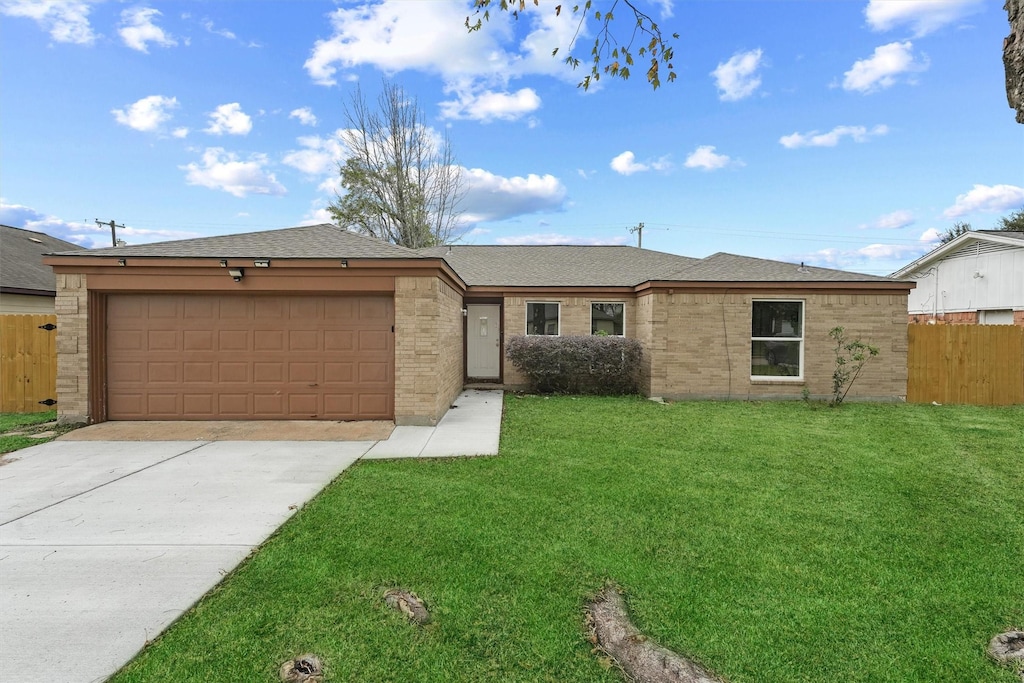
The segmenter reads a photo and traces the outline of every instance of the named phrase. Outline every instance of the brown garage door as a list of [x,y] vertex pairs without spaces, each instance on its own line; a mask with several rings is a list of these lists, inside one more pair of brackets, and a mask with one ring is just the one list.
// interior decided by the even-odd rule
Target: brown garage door
[[340,419],[392,419],[394,390],[393,299],[388,296],[308,296],[266,295],[120,294],[107,297],[107,418],[114,420]]

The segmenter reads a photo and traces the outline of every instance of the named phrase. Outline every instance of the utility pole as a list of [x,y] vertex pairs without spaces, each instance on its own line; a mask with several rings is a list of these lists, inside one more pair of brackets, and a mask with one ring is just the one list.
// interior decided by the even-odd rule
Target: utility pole
[[116,247],[120,245],[118,245],[118,240],[116,236],[116,228],[121,227],[119,228],[125,229],[125,225],[117,225],[114,220],[109,221],[109,223],[103,222],[98,219],[95,219],[95,223],[99,226],[109,226],[111,230],[112,246]]
[[629,233],[638,233],[638,248],[642,248],[642,235],[644,227],[644,223],[640,222],[638,225],[629,229]]

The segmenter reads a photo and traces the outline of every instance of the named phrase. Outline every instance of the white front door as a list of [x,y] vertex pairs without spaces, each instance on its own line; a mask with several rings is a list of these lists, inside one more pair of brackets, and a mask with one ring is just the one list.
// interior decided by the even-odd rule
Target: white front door
[[475,379],[500,379],[500,356],[501,352],[500,325],[501,306],[497,304],[467,304],[467,341],[467,377]]

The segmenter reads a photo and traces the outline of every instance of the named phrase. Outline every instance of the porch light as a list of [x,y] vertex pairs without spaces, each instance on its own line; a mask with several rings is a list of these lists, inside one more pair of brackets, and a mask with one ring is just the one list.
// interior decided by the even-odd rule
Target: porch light
[[342,268],[346,268],[348,267],[348,263],[347,259],[342,259],[340,263],[340,264]]
[[219,262],[220,267],[227,267],[228,263],[226,259],[221,259]]
[[122,258],[120,259],[118,259],[118,266],[122,266],[122,267],[126,266],[126,259]]
[[235,282],[239,282],[244,276],[244,268],[232,268],[228,270],[229,274]]

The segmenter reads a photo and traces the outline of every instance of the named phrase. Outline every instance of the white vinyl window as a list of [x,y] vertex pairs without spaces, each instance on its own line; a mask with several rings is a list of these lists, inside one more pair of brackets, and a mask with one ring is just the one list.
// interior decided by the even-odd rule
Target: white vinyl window
[[560,332],[560,304],[556,302],[526,302],[526,335],[548,335],[557,336]]
[[751,350],[751,379],[802,379],[804,320],[804,301],[754,300],[752,305]]
[[591,302],[591,335],[624,336],[624,304],[620,302]]

